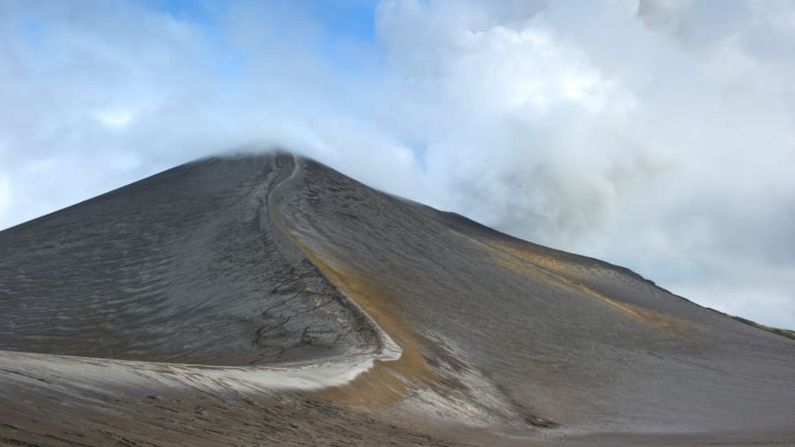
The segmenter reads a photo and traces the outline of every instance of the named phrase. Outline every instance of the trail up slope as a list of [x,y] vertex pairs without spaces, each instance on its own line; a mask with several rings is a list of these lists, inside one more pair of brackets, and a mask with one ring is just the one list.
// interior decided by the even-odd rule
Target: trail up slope
[[210,158],[190,163],[0,233],[0,442],[12,445],[346,445],[364,444],[424,445],[677,444],[719,442],[775,444],[795,440],[795,342],[711,311],[659,288],[625,268],[512,238],[462,217],[381,193],[318,163],[285,153]]

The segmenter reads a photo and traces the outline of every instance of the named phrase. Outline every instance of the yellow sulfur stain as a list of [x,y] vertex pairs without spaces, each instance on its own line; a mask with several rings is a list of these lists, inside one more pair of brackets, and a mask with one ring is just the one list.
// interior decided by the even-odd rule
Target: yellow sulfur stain
[[321,252],[310,249],[304,244],[296,240],[297,245],[329,281],[342,293],[357,304],[403,350],[398,360],[375,360],[373,368],[361,374],[349,384],[320,391],[318,397],[328,398],[356,405],[389,404],[400,402],[413,390],[425,384],[438,381],[439,377],[432,371],[422,353],[424,349],[424,341],[405,322],[391,303],[392,299],[389,293],[381,287],[362,270],[331,255],[327,251]]
[[483,238],[474,238],[461,234],[476,243],[488,248],[493,259],[500,265],[522,275],[531,276],[537,279],[580,294],[605,304],[635,319],[671,335],[685,335],[694,329],[693,323],[684,319],[620,301],[577,281],[577,277],[584,275],[595,268],[573,262],[554,255],[541,252],[543,248],[536,248],[530,245],[526,246]]

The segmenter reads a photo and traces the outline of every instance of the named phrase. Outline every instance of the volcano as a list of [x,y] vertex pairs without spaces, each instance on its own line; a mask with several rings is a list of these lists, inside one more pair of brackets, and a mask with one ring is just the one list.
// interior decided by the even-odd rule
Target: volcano
[[405,445],[535,446],[540,445],[784,445],[795,442],[795,341],[678,297],[625,268],[510,237],[461,216],[379,192],[314,161],[286,152],[208,158],[189,163],[0,233],[0,444],[25,446]]

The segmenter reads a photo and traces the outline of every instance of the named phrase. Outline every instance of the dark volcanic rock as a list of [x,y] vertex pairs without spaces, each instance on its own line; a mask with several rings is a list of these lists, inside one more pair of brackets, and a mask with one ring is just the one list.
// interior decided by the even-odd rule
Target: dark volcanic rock
[[376,338],[361,318],[294,245],[271,224],[268,204],[270,187],[285,172],[275,169],[274,157],[239,157],[226,159],[210,159],[184,165],[53,214],[28,222],[0,233],[0,246],[4,255],[0,260],[0,349],[137,360],[226,365],[239,365],[330,356],[355,348],[366,349]]
[[457,443],[480,445],[599,444],[779,443],[795,439],[795,342],[693,304],[620,267],[511,238],[462,217],[380,193],[315,162],[282,153],[207,159],[191,163],[0,233],[0,390],[0,441],[10,444],[271,445],[438,445]]

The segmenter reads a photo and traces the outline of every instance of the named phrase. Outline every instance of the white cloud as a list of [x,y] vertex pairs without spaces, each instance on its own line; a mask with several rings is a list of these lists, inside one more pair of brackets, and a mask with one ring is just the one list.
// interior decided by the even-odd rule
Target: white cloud
[[112,129],[121,129],[129,125],[134,115],[131,110],[123,109],[117,109],[115,110],[111,109],[109,110],[105,110],[95,113],[95,118],[103,124]]
[[[795,143],[795,7],[789,2],[767,1],[676,2],[660,1],[454,1],[384,0],[375,12],[378,47],[333,40],[316,19],[296,8],[239,2],[220,14],[212,33],[198,23],[123,2],[107,2],[76,12],[70,2],[37,4],[5,2],[0,9],[0,165],[15,196],[0,216],[0,227],[20,222],[192,158],[247,143],[276,144],[301,150],[376,187],[465,214],[523,238],[621,263],[696,301],[766,322],[795,327]],[[348,66],[333,59],[345,53]]]
[[7,211],[12,205],[12,198],[10,182],[7,177],[0,177],[0,218],[2,218]]

